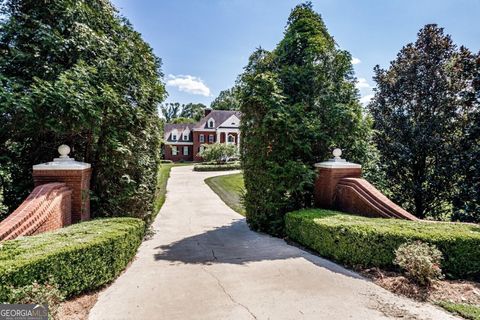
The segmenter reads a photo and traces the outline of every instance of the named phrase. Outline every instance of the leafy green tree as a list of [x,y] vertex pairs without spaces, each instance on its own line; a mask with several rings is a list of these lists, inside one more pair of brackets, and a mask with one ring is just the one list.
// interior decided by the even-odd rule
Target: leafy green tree
[[182,108],[181,104],[177,102],[173,103],[167,103],[160,105],[160,110],[164,118],[166,123],[171,123],[173,119],[180,117],[180,115]]
[[286,212],[311,205],[313,195],[314,163],[330,158],[332,147],[342,147],[348,159],[364,163],[369,156],[371,131],[369,119],[365,117],[358,99],[350,54],[338,48],[319,15],[313,11],[311,3],[297,5],[291,12],[283,39],[272,52],[259,49],[253,53],[245,70],[239,81],[242,118],[241,130],[242,134],[241,154],[243,163],[246,189],[245,203],[248,222],[252,228],[281,236],[284,231],[284,216]]
[[185,124],[194,123],[197,121],[193,120],[195,119],[182,117],[178,117],[171,120],[170,123],[175,124]]
[[218,97],[213,100],[209,108],[216,110],[239,110],[240,108],[239,93],[239,89],[237,85],[229,89],[221,91]]
[[453,220],[472,222],[480,222],[480,53],[473,54],[465,48],[461,47],[458,55],[449,70],[456,83],[461,83],[463,88],[460,92],[462,110],[461,115],[463,115],[462,120],[464,125],[459,125],[462,134],[460,139],[459,150],[457,153],[457,168],[454,169],[459,172],[460,177],[455,188],[456,193],[453,202]]
[[206,107],[204,104],[200,103],[189,103],[185,105],[182,105],[182,110],[180,114],[180,117],[189,118],[193,120],[195,122],[199,121],[204,115],[204,110]]
[[8,179],[3,181],[5,203],[11,212],[21,202],[32,187],[31,168],[33,164],[49,161],[55,156],[58,145],[65,143],[72,147],[72,154],[75,158],[92,164],[92,212],[98,216],[128,215],[143,217],[151,211],[155,188],[161,137],[161,124],[156,107],[164,98],[165,91],[160,70],[161,62],[124,17],[120,17],[108,0],[72,1],[68,0],[48,1],[20,0],[7,0],[2,2],[0,29],[0,164]]
[[464,90],[467,82],[454,81],[459,73],[451,68],[460,53],[449,36],[444,34],[443,29],[433,25],[426,25],[418,34],[418,39],[402,48],[398,55],[387,70],[375,67],[375,79],[377,86],[375,96],[369,106],[370,111],[374,118],[375,140],[381,153],[380,159],[384,166],[387,179],[393,200],[420,218],[428,216],[439,218],[449,215],[452,210],[451,202],[460,173],[456,165],[456,155],[459,151],[460,142],[464,125],[464,113],[459,108],[458,94]]
[[181,120],[174,121],[175,118],[191,119],[191,122],[197,122],[203,117],[204,113],[205,105],[201,103],[196,103],[181,104],[177,102],[172,103],[165,103],[160,106],[160,110],[164,118],[166,123],[186,123]]
[[204,147],[203,151],[201,151],[198,155],[208,162],[213,162],[220,163],[224,162],[230,158],[235,157],[238,151],[235,145],[220,143],[216,143],[212,144],[207,144],[203,145]]

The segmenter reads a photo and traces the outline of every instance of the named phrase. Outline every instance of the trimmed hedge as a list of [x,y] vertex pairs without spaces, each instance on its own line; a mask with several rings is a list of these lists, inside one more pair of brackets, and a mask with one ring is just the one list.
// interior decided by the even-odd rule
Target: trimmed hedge
[[35,281],[41,284],[54,282],[67,297],[97,288],[115,279],[133,258],[142,240],[145,230],[145,225],[142,220],[133,218],[110,218],[90,221],[77,224],[56,231],[35,236],[25,237],[0,243],[0,302],[7,300],[11,287],[19,287],[30,285]]
[[416,222],[396,219],[370,218],[345,214],[333,211],[317,209],[308,209],[289,213],[285,217],[287,235],[293,240],[314,250],[323,256],[351,266],[364,267],[396,268],[393,264],[395,250],[403,243],[418,240],[435,245],[443,253],[442,270],[449,278],[480,278],[480,226],[471,224],[435,222]]
[[241,164],[237,162],[237,163],[217,164],[195,164],[193,170],[196,171],[220,171],[237,170],[241,169]]

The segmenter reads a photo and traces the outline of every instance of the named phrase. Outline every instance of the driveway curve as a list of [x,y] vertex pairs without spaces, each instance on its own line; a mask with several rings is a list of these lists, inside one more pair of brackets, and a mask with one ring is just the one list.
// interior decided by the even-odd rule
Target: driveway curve
[[287,244],[284,240],[251,231],[248,227],[244,218],[225,205],[220,199],[203,181],[209,177],[233,172],[193,172],[191,166],[173,167],[167,187],[167,199],[153,225],[156,232],[153,238],[143,243],[130,267],[109,287],[100,294],[98,301],[90,313],[90,320],[153,319],[179,320],[194,319],[353,319],[457,319],[432,305],[413,301],[393,294],[364,279],[357,274],[329,261]]

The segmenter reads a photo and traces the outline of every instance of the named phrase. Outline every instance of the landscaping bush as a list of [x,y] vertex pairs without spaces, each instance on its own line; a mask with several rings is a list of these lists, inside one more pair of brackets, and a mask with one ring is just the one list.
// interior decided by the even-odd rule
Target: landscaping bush
[[241,169],[241,165],[238,161],[233,163],[215,164],[195,164],[193,170],[196,171],[220,171],[237,170]]
[[442,254],[435,246],[419,241],[414,241],[416,242],[402,244],[395,252],[395,258],[394,263],[400,266],[404,270],[406,271],[406,276],[421,286],[429,286],[433,280],[440,279],[442,276],[441,264]]
[[13,288],[10,292],[10,294],[6,302],[13,304],[44,304],[48,305],[48,310],[50,319],[58,319],[58,312],[60,304],[64,299],[63,294],[57,285],[51,284],[47,284],[41,285],[35,282],[33,284],[25,286],[18,288]]
[[286,228],[289,238],[315,250],[321,255],[351,266],[368,267],[394,268],[395,250],[402,244],[418,240],[435,246],[442,252],[444,259],[442,264],[443,270],[449,278],[480,278],[480,226],[471,224],[432,222],[423,221],[417,222],[396,219],[370,218],[345,214],[333,211],[318,209],[309,209],[288,213],[286,217]]
[[163,164],[171,164],[174,162],[171,160],[160,160],[160,163]]
[[238,157],[237,154],[237,148],[235,145],[219,143],[212,144],[203,144],[204,149],[198,155],[208,162],[213,162],[219,164],[223,163],[229,159],[234,157]]
[[100,219],[73,225],[54,232],[29,237],[25,237],[3,242],[0,246],[0,301],[8,301],[16,288],[32,285],[32,283],[45,284],[55,283],[66,297],[97,288],[115,279],[131,260],[142,240],[144,232],[144,223],[141,219],[129,218],[113,218],[109,219]]

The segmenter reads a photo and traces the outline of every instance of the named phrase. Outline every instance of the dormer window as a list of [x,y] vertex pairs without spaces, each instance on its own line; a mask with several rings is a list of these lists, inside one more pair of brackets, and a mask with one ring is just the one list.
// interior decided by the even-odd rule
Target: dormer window
[[177,141],[178,137],[178,133],[177,129],[173,129],[175,130],[172,130],[171,137],[172,137],[172,141]]
[[184,134],[183,136],[183,140],[186,141],[188,140],[188,134]]
[[207,125],[208,128],[214,128],[215,123],[214,118],[213,120],[212,118],[208,120]]

